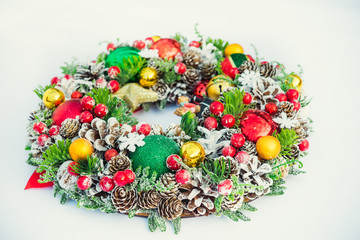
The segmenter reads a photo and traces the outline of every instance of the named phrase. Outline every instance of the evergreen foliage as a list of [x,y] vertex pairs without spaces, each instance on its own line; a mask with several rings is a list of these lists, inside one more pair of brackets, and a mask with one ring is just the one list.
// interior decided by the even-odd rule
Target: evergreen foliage
[[35,92],[35,93],[41,100],[42,101],[44,93],[49,89],[52,88],[56,87],[55,86],[55,84],[51,85],[47,85],[43,87],[44,86],[38,86],[38,88],[34,89],[33,92]]

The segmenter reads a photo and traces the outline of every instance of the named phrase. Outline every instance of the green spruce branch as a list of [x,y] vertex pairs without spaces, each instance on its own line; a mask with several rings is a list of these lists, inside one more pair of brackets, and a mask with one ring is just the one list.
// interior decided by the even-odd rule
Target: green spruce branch
[[278,134],[276,130],[273,134],[274,138],[275,136],[279,141],[281,146],[281,150],[279,156],[291,156],[291,150],[293,145],[297,144],[298,136],[295,131],[296,130],[290,129],[282,129],[280,133],[279,132]]
[[79,65],[75,62],[78,60],[74,59],[69,63],[65,62],[64,64],[65,64],[64,66],[60,67],[62,69],[62,73],[65,75],[67,74],[72,76],[76,74],[78,66]]
[[[229,178],[231,169],[231,160],[223,157],[222,157],[218,159],[208,160],[204,162],[200,165],[201,168],[205,174],[203,174],[205,178],[205,175],[209,176],[212,183],[214,184],[218,184],[223,180]],[[228,164],[228,167],[225,165]]]
[[133,79],[141,69],[142,69],[146,62],[146,60],[138,56],[130,56],[132,57],[125,58],[122,63],[122,64],[118,66],[120,68],[120,72],[117,76],[116,79],[120,84],[122,86]]
[[76,161],[78,162],[72,166],[73,171],[78,174],[81,175],[95,175],[99,173],[102,170],[100,162],[100,159],[94,155],[90,155],[92,156],[87,156],[87,158],[88,159]]
[[35,93],[42,101],[44,93],[49,89],[52,88],[56,87],[55,86],[55,84],[51,85],[47,85],[43,87],[44,86],[38,86],[38,88],[34,89],[33,92],[35,92]]

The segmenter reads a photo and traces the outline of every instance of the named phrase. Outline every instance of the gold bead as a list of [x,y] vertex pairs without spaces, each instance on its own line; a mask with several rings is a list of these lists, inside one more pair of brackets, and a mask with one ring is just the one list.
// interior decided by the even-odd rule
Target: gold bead
[[144,67],[140,72],[140,78],[139,83],[144,87],[151,87],[156,84],[156,83],[158,79],[157,71],[153,68],[149,67]]
[[224,92],[227,88],[235,86],[228,81],[228,80],[232,80],[229,76],[225,75],[217,75],[209,81],[208,85],[207,83],[206,92],[208,97],[215,101],[220,97],[221,92]]
[[[301,92],[302,86],[302,80],[298,75],[294,74],[290,74],[288,77],[291,79],[291,83],[290,85],[291,87],[296,89],[299,92]],[[286,78],[285,83],[288,84],[288,80]]]
[[267,160],[270,160],[278,156],[281,150],[281,146],[279,140],[276,138],[272,136],[264,136],[260,138],[259,139],[256,144],[256,149],[260,158]]
[[204,161],[205,157],[205,153],[204,149],[200,143],[193,141],[189,141],[182,145],[182,146],[180,150],[180,154],[185,164],[190,167],[195,167],[199,165],[200,163]]
[[62,91],[59,90],[55,88],[49,88],[51,89],[46,90],[43,96],[43,102],[44,104],[47,108],[52,109],[56,107],[65,101],[65,97]]

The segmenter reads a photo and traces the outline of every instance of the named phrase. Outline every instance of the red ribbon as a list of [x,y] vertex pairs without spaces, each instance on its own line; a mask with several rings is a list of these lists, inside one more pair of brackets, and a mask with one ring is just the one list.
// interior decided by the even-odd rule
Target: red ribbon
[[40,181],[40,175],[44,173],[44,171],[39,173],[35,170],[34,172],[29,179],[26,185],[24,190],[30,189],[33,188],[43,188],[53,186],[54,184],[53,182],[41,183],[38,182],[39,179]]

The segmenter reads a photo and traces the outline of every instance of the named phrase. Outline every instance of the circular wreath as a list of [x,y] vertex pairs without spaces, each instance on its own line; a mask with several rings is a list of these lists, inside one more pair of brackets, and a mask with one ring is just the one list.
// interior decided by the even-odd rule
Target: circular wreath
[[[242,213],[257,210],[248,203],[263,196],[280,195],[284,193],[284,178],[289,174],[295,175],[302,173],[299,158],[305,155],[309,144],[306,139],[310,133],[309,119],[302,115],[302,110],[309,102],[302,90],[301,73],[288,72],[281,63],[261,61],[256,53],[255,59],[244,52],[240,44],[231,44],[221,39],[204,38],[198,33],[199,41],[188,42],[184,36],[179,34],[170,38],[151,37],[135,41],[132,46],[122,43],[108,43],[106,51],[98,55],[95,60],[85,64],[68,63],[62,68],[64,76],[52,78],[50,85],[37,88],[35,92],[41,100],[38,109],[31,113],[27,132],[29,142],[26,149],[30,151],[27,163],[38,167],[25,188],[53,186],[55,196],[60,195],[62,204],[70,198],[78,202],[78,206],[110,213],[114,212],[148,216],[149,230],[165,230],[165,219],[173,223],[176,234],[180,229],[181,217],[192,216],[224,215],[233,220],[251,220]],[[133,111],[140,109],[148,110],[152,102],[163,110],[167,103],[180,104],[175,113],[181,117],[181,124],[171,124],[166,130],[156,124],[139,123],[132,115]]]

